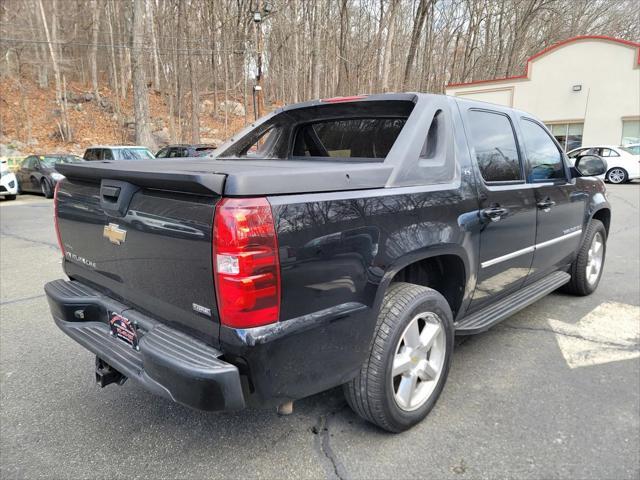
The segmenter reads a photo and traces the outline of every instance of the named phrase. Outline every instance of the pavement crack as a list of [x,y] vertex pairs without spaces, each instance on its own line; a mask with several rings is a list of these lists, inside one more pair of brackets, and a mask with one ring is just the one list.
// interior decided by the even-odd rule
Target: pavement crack
[[[319,416],[315,425],[311,427],[311,432],[315,435],[314,444],[316,449],[328,462],[327,470],[329,470],[328,478],[343,480],[348,478],[344,467],[336,455],[331,445],[331,438],[330,425],[332,417],[341,410],[345,408],[346,404],[340,408]],[[332,469],[329,469],[329,464]]]
[[507,324],[503,324],[499,328],[511,329],[514,330],[535,331],[548,332],[567,337],[575,338],[581,340],[606,346],[622,350],[634,351],[638,350],[640,346],[613,342],[603,340],[562,331],[551,328],[534,327],[516,326]]
[[0,235],[7,237],[32,243],[46,246],[51,248],[58,249],[58,245],[53,243],[31,239],[33,238],[24,237],[20,235],[8,232],[5,230],[0,231]]
[[45,297],[45,294],[41,294],[37,295],[26,297],[8,300],[7,300],[0,302],[0,305],[4,306],[7,305],[19,303]]

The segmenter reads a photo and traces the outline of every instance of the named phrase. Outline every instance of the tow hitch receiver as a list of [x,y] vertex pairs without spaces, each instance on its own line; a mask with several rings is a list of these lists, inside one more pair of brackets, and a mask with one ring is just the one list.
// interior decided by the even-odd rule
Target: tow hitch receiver
[[120,386],[124,384],[127,379],[127,377],[123,375],[97,356],[96,357],[96,367],[95,371],[96,381],[97,385],[103,388],[108,385],[112,383],[116,383]]

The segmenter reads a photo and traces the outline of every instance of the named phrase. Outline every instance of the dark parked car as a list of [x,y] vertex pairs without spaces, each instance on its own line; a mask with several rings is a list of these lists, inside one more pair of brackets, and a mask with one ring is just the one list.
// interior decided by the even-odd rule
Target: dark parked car
[[204,144],[197,144],[193,145],[185,144],[179,144],[177,145],[170,145],[163,148],[156,153],[156,158],[174,158],[197,157],[206,156],[214,152],[216,148],[214,145]]
[[149,160],[154,158],[154,155],[145,146],[93,146],[86,149],[83,158],[88,161],[105,160]]
[[[207,410],[238,409],[248,405],[277,406],[281,413],[291,413],[292,401],[342,384],[349,405],[362,417],[392,432],[404,431],[424,418],[434,405],[446,382],[456,336],[480,333],[560,287],[576,295],[588,295],[597,288],[603,269],[611,213],[603,181],[593,177],[607,170],[599,156],[582,156],[570,168],[563,150],[541,121],[520,110],[450,97],[410,93],[319,100],[280,108],[228,141],[208,163],[196,160],[92,163],[62,166],[67,179],[60,184],[56,205],[58,237],[68,279],[50,282],[44,287],[55,322],[68,335],[96,355],[96,381],[102,386],[131,379],[157,394],[191,407]],[[77,209],[86,211],[91,220],[70,215]],[[59,365],[57,376],[72,372]]]
[[37,192],[41,193],[47,198],[52,198],[56,183],[65,177],[55,169],[56,164],[82,163],[83,159],[79,156],[66,154],[51,154],[49,155],[33,155],[29,156],[23,160],[19,168],[15,173],[18,181],[18,185],[21,192]]

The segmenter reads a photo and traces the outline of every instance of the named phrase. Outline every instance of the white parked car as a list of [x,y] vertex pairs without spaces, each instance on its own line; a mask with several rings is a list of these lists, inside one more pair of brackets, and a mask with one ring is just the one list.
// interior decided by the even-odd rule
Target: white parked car
[[8,200],[15,200],[18,190],[18,183],[15,174],[9,170],[8,164],[6,160],[0,160],[0,196]]
[[634,179],[640,178],[640,155],[637,150],[632,147],[627,147],[607,145],[599,146],[585,146],[571,150],[567,154],[573,164],[576,157],[583,155],[598,155],[602,157],[606,160],[608,169],[604,177],[606,181],[616,184],[624,183]]

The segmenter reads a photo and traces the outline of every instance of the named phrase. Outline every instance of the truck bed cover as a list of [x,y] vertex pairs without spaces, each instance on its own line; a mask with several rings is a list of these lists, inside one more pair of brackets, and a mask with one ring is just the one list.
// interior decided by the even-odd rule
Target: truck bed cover
[[238,196],[251,195],[270,195],[378,188],[384,187],[392,171],[392,167],[381,163],[370,162],[267,160],[193,158],[189,159],[160,159],[145,161],[95,161],[73,164],[63,164],[56,166],[57,170],[68,178],[98,182],[102,179],[126,181],[143,187],[213,196],[218,195]]

